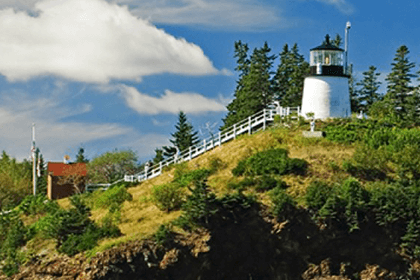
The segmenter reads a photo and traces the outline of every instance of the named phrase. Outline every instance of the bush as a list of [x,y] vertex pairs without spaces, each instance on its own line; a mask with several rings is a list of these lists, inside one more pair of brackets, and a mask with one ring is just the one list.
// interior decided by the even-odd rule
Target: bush
[[215,194],[209,191],[205,181],[199,181],[195,183],[195,187],[191,191],[191,195],[187,197],[186,202],[182,206],[183,213],[181,218],[185,221],[189,221],[195,224],[207,224],[210,217],[217,212],[217,200]]
[[160,225],[158,229],[155,233],[154,236],[154,240],[155,240],[157,244],[162,245],[167,244],[169,241],[172,234],[171,228],[170,225],[168,225],[162,224],[164,225]]
[[206,169],[198,169],[191,171],[182,173],[180,172],[176,175],[174,181],[173,179],[173,183],[177,184],[180,187],[185,187],[195,182],[204,180],[211,174],[210,170]]
[[98,198],[95,199],[94,204],[96,208],[108,208],[112,206],[113,205],[120,205],[125,201],[132,201],[132,195],[129,193],[124,185],[118,185],[113,187],[112,187],[107,190],[101,194]]
[[31,195],[27,195],[22,201],[19,205],[17,209],[20,212],[26,215],[32,215],[50,213],[55,211],[59,209],[59,206],[56,201],[49,200],[45,195],[37,195],[35,196]]
[[180,208],[184,201],[185,194],[184,190],[175,184],[164,184],[157,186],[153,187],[151,197],[152,201],[160,210],[170,212],[168,211],[176,210]]
[[263,175],[259,181],[255,186],[255,190],[260,191],[268,191],[277,187],[284,189],[285,189],[288,187],[286,183],[285,182],[281,180],[277,180],[269,176],[265,175]]
[[237,167],[232,170],[233,175],[237,176],[244,175],[257,175],[272,174],[281,175],[293,173],[296,174],[302,174],[305,172],[307,165],[306,161],[299,159],[292,159],[288,158],[288,154],[287,150],[283,149],[270,149],[256,154],[246,159],[239,162],[238,163]]
[[305,197],[305,201],[307,206],[311,209],[318,211],[324,206],[332,191],[332,189],[327,183],[320,181],[314,181],[308,186]]
[[284,211],[295,207],[296,203],[291,196],[288,195],[284,189],[280,187],[275,188],[269,192],[269,195],[273,204],[272,210],[273,214],[279,217],[284,216]]

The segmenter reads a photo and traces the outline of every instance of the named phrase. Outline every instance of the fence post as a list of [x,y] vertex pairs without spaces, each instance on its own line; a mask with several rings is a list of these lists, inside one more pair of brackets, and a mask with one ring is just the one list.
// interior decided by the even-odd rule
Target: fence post
[[147,162],[145,165],[145,180],[149,179],[148,178],[149,163]]
[[159,172],[162,173],[162,160],[159,164]]
[[190,145],[189,150],[189,160],[193,159],[192,158],[192,148]]
[[248,130],[248,134],[251,134],[252,130],[251,125],[252,120],[251,122],[251,117],[248,117],[248,127],[249,125]]
[[266,128],[266,109],[264,109],[263,112],[263,130],[267,129]]
[[300,106],[297,107],[298,117],[301,115],[300,109]]
[[219,145],[220,147],[222,143],[221,142],[221,134],[220,130],[218,134],[219,140]]
[[204,149],[206,152],[207,150],[207,146],[205,138],[203,141]]

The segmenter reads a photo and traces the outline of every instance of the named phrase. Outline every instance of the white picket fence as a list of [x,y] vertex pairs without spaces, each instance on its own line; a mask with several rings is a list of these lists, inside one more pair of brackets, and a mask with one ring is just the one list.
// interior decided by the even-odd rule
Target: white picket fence
[[101,189],[105,190],[111,186],[124,181],[127,182],[140,182],[157,177],[162,174],[163,168],[169,165],[192,160],[200,155],[205,153],[235,138],[239,135],[246,133],[250,134],[261,129],[265,130],[268,124],[274,120],[274,116],[278,115],[282,117],[289,116],[296,119],[300,114],[300,107],[277,107],[265,109],[245,119],[222,131],[215,133],[213,137],[206,138],[196,145],[192,146],[185,150],[181,151],[173,156],[162,161],[152,166],[146,165],[144,171],[133,175],[125,175],[123,178],[112,183],[104,184],[90,184],[86,186],[86,191]]

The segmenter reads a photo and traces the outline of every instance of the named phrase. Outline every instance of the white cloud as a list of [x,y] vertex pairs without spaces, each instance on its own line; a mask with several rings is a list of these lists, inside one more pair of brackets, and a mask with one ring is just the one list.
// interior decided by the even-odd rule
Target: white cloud
[[198,114],[209,112],[221,112],[226,111],[226,109],[222,102],[217,100],[211,99],[196,93],[176,93],[169,90],[166,90],[164,95],[157,97],[153,97],[139,92],[136,88],[123,85],[120,86],[122,95],[129,107],[141,114],[152,115],[163,113],[167,113],[178,114],[182,109],[185,113]]
[[94,123],[66,122],[61,121],[63,118],[85,113],[91,110],[91,106],[87,103],[75,108],[65,107],[52,98],[33,98],[24,93],[15,93],[13,98],[1,98],[0,109],[0,145],[6,152],[20,160],[26,158],[30,155],[31,135],[32,122],[36,124],[36,141],[44,156],[48,160],[55,160],[60,159],[69,148],[73,148],[81,143],[87,143],[91,141],[103,140],[124,135],[126,136],[133,132],[131,128],[112,123],[108,123],[98,124]]
[[339,11],[345,14],[352,14],[354,11],[354,7],[346,0],[316,0],[316,1],[325,3],[331,5],[335,6]]
[[[0,9],[0,73],[6,76],[10,81],[25,80],[42,75],[55,75],[71,80],[86,82],[105,83],[112,79],[135,80],[140,80],[142,76],[163,73],[171,73],[191,75],[203,75],[219,73],[213,66],[211,61],[205,56],[201,48],[181,38],[176,38],[155,27],[147,21],[136,17],[129,11],[127,7],[109,3],[103,0],[44,0],[36,3],[34,9],[38,16],[31,16],[25,11],[16,11],[11,8]],[[21,1],[21,6],[32,5],[34,1]]]
[[109,0],[109,1],[131,5],[134,14],[156,23],[186,25],[201,26],[226,30],[251,30],[258,31],[262,29],[273,29],[284,28],[288,26],[287,21],[280,18],[278,9],[272,6],[265,5],[261,1],[251,0],[157,0],[153,1],[139,0]]

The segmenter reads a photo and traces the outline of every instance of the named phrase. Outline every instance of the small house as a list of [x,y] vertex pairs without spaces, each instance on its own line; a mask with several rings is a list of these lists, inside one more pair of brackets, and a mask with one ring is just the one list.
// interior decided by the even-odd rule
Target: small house
[[47,190],[47,194],[49,199],[58,199],[68,197],[75,194],[84,192],[85,187],[85,183],[87,172],[87,168],[85,163],[73,163],[53,162],[49,162],[47,166],[48,178]]

